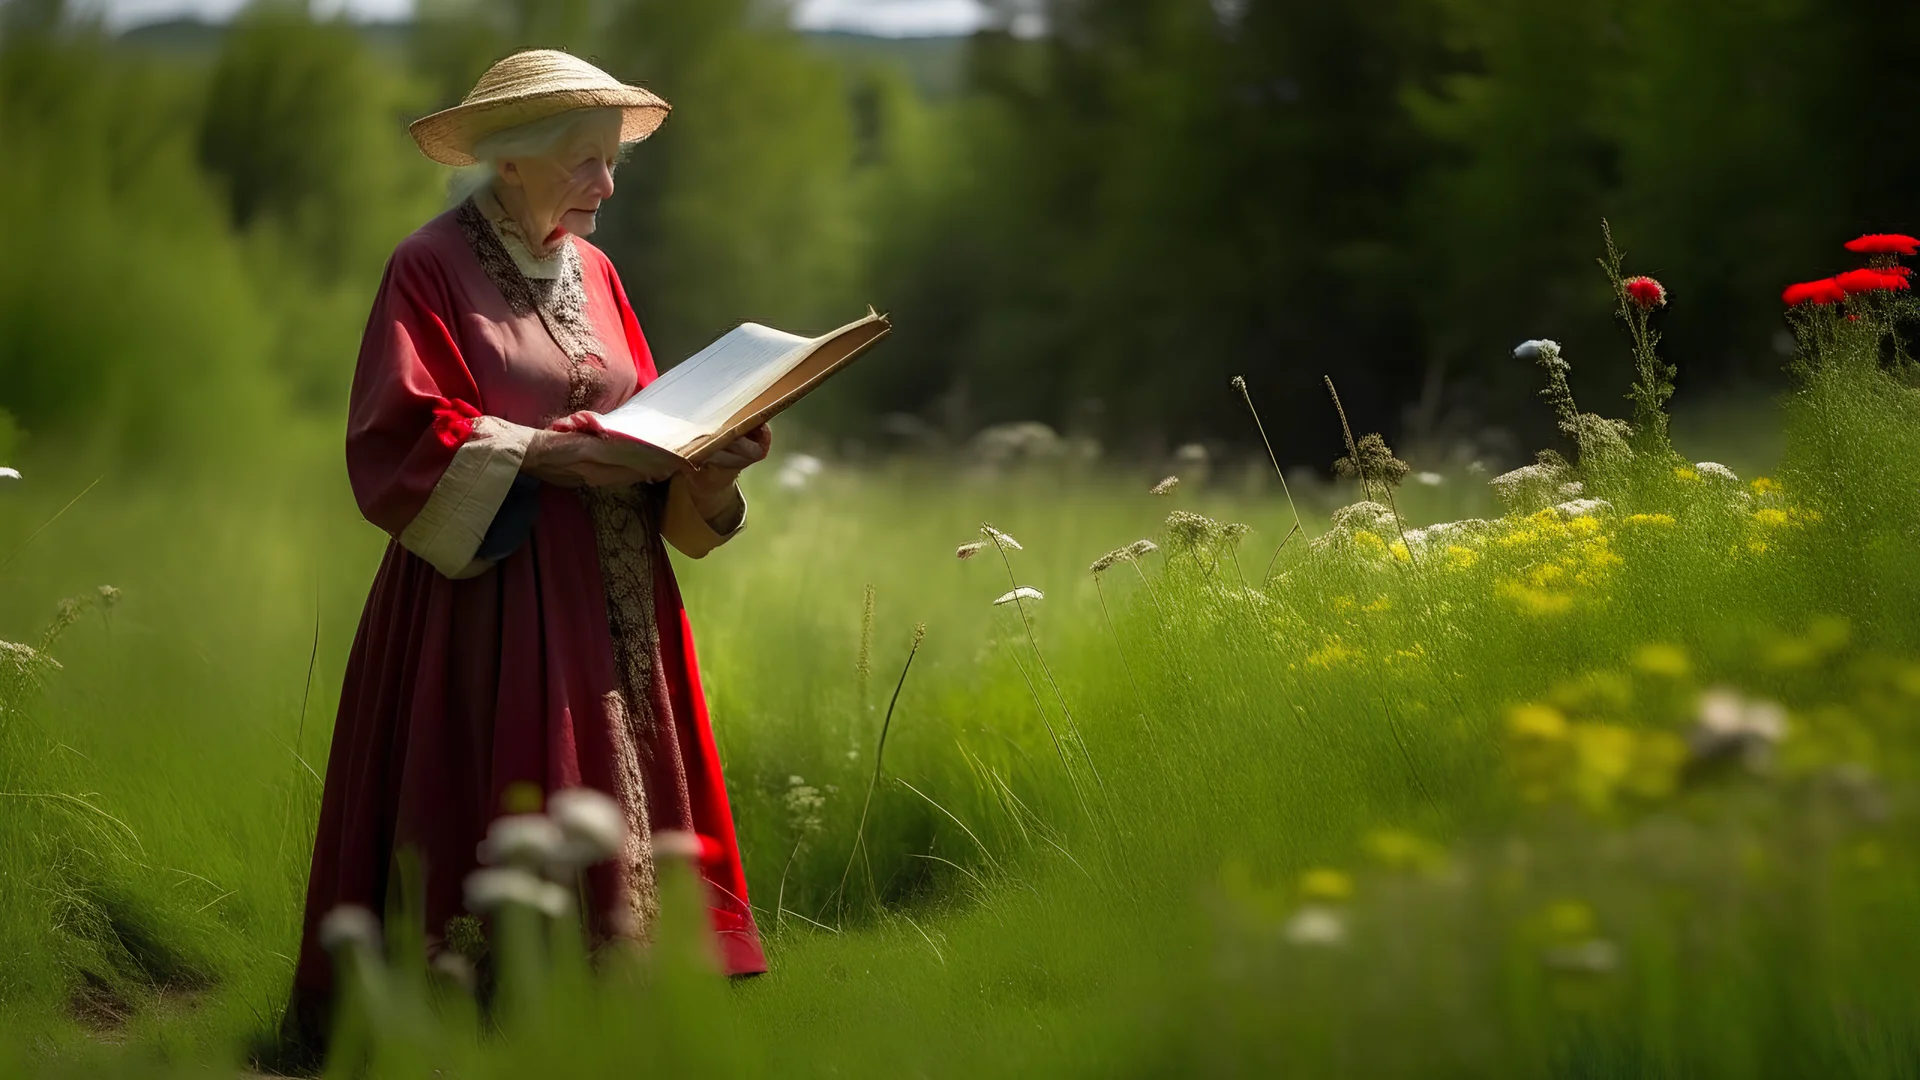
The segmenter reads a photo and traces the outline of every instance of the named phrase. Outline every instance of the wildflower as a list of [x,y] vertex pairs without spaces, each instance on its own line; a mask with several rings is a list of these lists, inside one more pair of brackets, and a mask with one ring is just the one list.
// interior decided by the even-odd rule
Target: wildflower
[[347,948],[356,949],[366,954],[380,953],[382,937],[379,921],[366,907],[348,904],[334,907],[322,920],[318,929],[318,940],[325,950],[336,955]]
[[1534,339],[1523,342],[1513,350],[1514,358],[1528,363],[1541,362],[1551,364],[1558,361],[1560,346],[1558,342],[1548,339]]
[[798,453],[788,457],[780,469],[776,480],[784,489],[797,491],[805,488],[824,468],[824,463],[818,458],[810,454]]
[[1608,500],[1595,498],[1583,498],[1560,503],[1553,508],[1563,518],[1592,520],[1593,515],[1609,511],[1613,508]]
[[792,830],[803,837],[820,831],[823,824],[821,814],[826,802],[825,797],[817,788],[806,784],[803,777],[794,775],[789,777],[789,788],[783,800]]
[[1186,511],[1174,511],[1168,516],[1166,523],[1170,540],[1180,547],[1195,547],[1213,541],[1220,533],[1220,524],[1202,515]]
[[1852,270],[1838,275],[1833,279],[1843,292],[1849,295],[1878,291],[1909,291],[1912,285],[1905,277],[1887,273],[1880,269],[1868,267]]
[[1372,858],[1390,868],[1400,870],[1435,870],[1445,862],[1445,851],[1439,845],[1404,830],[1383,828],[1373,830],[1364,838],[1363,847]]
[[563,862],[578,867],[591,865],[619,854],[625,848],[627,823],[617,803],[603,793],[584,787],[573,787],[555,793],[548,802],[549,813],[563,836]]
[[1764,476],[1753,479],[1749,485],[1754,494],[1764,496],[1779,493],[1782,489],[1778,482],[1770,478]]
[[1876,254],[1913,255],[1920,252],[1920,239],[1900,234],[1867,234],[1847,242],[1844,246],[1849,251],[1860,254]]
[[1247,393],[1247,385],[1243,376],[1237,375],[1230,380],[1230,385],[1234,390],[1243,394]]
[[1283,932],[1287,940],[1296,945],[1315,947],[1339,947],[1346,943],[1348,934],[1346,917],[1341,911],[1322,905],[1306,905],[1294,914],[1284,926]]
[[1089,567],[1091,574],[1097,575],[1110,568],[1117,563],[1128,558],[1127,550],[1123,548],[1111,551],[1097,559]]
[[478,845],[477,854],[480,863],[491,866],[539,867],[546,864],[559,854],[565,842],[559,826],[543,814],[527,813],[507,815],[498,818],[490,825],[485,839]]
[[1698,476],[1704,480],[1737,485],[1739,481],[1738,476],[1729,468],[1718,462],[1697,462],[1694,467]]
[[1637,648],[1631,661],[1634,667],[1649,674],[1677,679],[1685,677],[1690,671],[1690,663],[1684,650],[1675,645],[1663,643],[1650,643]]
[[1635,513],[1623,518],[1623,524],[1638,526],[1669,527],[1675,526],[1676,520],[1672,515],[1661,513]]
[[1413,475],[1416,482],[1424,486],[1435,487],[1443,485],[1446,479],[1444,475],[1430,471],[1422,471]]
[[1144,555],[1159,551],[1158,545],[1148,539],[1141,539],[1128,546],[1126,550],[1129,557],[1136,559]]
[[1578,943],[1549,947],[1542,955],[1542,963],[1550,969],[1575,974],[1602,975],[1614,971],[1619,965],[1619,949],[1613,942],[1601,938],[1592,938]]
[[1303,898],[1308,900],[1341,901],[1351,898],[1355,888],[1350,876],[1338,870],[1327,868],[1312,868],[1303,873],[1300,880],[1300,891]]
[[956,557],[963,561],[971,558],[987,547],[987,541],[973,541],[957,546],[955,553]]
[[18,480],[23,479],[18,470],[10,467],[0,467],[0,479]]
[[1629,298],[1642,309],[1651,309],[1664,306],[1667,302],[1667,293],[1664,287],[1654,278],[1647,276],[1637,276],[1625,280],[1622,284]]
[[1472,568],[1480,559],[1479,553],[1473,549],[1457,545],[1449,545],[1446,551],[1447,566],[1463,570]]
[[472,912],[484,914],[512,905],[529,908],[555,919],[563,915],[573,900],[565,888],[542,879],[528,870],[518,867],[484,867],[469,874],[463,883],[464,905]]
[[441,443],[449,449],[458,448],[473,435],[473,423],[481,414],[477,409],[464,401],[436,398],[432,414],[432,429]]
[[1306,656],[1305,662],[1315,667],[1329,668],[1361,658],[1361,653],[1345,645],[1337,637],[1330,640],[1328,644]]
[[1820,305],[1827,305],[1841,302],[1846,298],[1847,292],[1835,278],[1827,278],[1814,281],[1792,284],[1782,293],[1782,300],[1787,306],[1794,306],[1809,303]]
[[703,865],[711,865],[724,855],[724,850],[716,839],[708,835],[682,830],[663,830],[652,834],[653,848],[657,856],[678,859]]
[[1568,728],[1567,721],[1562,713],[1550,705],[1531,703],[1513,707],[1508,713],[1508,730],[1510,735],[1517,739],[1549,742],[1560,741],[1566,737]]
[[1752,516],[1757,525],[1768,528],[1777,528],[1789,525],[1792,520],[1788,512],[1777,508],[1763,508],[1754,512]]
[[1675,478],[1684,482],[1697,482],[1700,478],[1697,470],[1690,466],[1675,466],[1672,471]]
[[1021,600],[1032,600],[1036,601],[1044,599],[1044,595],[1040,590],[1026,586],[1020,586],[998,597],[993,603],[996,607]]
[[110,585],[99,585],[96,590],[99,597],[102,608],[111,609],[118,601],[122,592],[117,588]]
[[1695,725],[1688,737],[1689,748],[1696,761],[1705,762],[1737,757],[1751,767],[1764,767],[1772,749],[1786,734],[1787,719],[1785,709],[1777,703],[1762,699],[1748,699],[1728,688],[1715,688],[1702,694],[1698,702]]
[[1150,488],[1150,494],[1157,496],[1164,496],[1172,493],[1177,487],[1180,481],[1178,475],[1169,475]]
[[998,530],[989,524],[983,523],[981,528],[982,535],[986,537],[999,547],[1004,549],[1023,550],[1022,546],[1011,536]]
[[1550,501],[1559,486],[1567,481],[1569,468],[1564,459],[1549,451],[1543,452],[1535,464],[1524,466],[1496,476],[1490,482],[1497,497],[1511,509],[1526,511],[1534,509]]

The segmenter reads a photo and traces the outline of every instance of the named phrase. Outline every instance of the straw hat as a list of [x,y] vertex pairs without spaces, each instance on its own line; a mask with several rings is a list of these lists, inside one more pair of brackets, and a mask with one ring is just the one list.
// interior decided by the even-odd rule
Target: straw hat
[[426,156],[442,164],[461,166],[477,163],[471,148],[486,135],[573,109],[607,107],[625,109],[620,139],[627,143],[648,137],[663,121],[672,106],[651,91],[625,84],[588,62],[561,51],[537,49],[512,54],[489,67],[460,105],[426,116],[412,123],[408,129]]

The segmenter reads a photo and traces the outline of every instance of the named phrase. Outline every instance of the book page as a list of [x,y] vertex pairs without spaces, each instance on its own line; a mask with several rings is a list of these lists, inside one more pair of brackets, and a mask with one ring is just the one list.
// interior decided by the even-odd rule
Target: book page
[[[810,339],[747,322],[662,375],[638,393],[628,404],[683,421],[705,433],[725,424],[735,411],[775,382],[793,360],[815,343]],[[609,415],[617,417],[628,405]]]

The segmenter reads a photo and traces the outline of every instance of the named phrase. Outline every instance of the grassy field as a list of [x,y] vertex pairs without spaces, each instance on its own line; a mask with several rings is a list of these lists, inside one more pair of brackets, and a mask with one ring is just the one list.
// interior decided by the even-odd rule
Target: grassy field
[[[1861,301],[1858,322],[1808,322],[1800,390],[1776,418],[1785,446],[1771,476],[1734,476],[1688,461],[1642,430],[1623,443],[1572,413],[1579,456],[1493,488],[1467,475],[1333,513],[1358,486],[1303,494],[1301,534],[1285,497],[1232,482],[1149,496],[1151,477],[1045,470],[995,478],[914,464],[826,472],[799,491],[758,470],[749,532],[682,573],[773,975],[724,988],[669,946],[593,985],[563,947],[500,1034],[476,1037],[471,1005],[397,962],[371,971],[351,1045],[382,1075],[604,1075],[640,1065],[731,1074],[1910,1075],[1920,1054],[1920,1010],[1909,990],[1920,948],[1913,799],[1920,692],[1920,577],[1910,563],[1920,512],[1915,391],[1878,354],[1893,309]],[[0,734],[0,1007],[13,1067],[30,1074],[165,1075],[242,1062],[281,1007],[340,669],[383,537],[355,516],[327,432],[289,431],[283,448],[210,477],[113,472],[41,533],[34,532],[104,470],[49,448],[25,458],[0,514],[0,635],[33,649],[6,652]],[[927,633],[895,708],[859,850],[854,843],[889,696],[919,624]],[[956,559],[986,521],[1019,541]],[[1145,538],[1157,550],[1089,571],[1102,554]],[[995,606],[1017,584],[1045,599]]]

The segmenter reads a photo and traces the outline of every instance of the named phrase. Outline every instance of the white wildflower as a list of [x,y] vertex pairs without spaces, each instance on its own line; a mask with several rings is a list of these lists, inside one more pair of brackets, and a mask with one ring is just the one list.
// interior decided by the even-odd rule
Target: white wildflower
[[1523,512],[1537,509],[1549,502],[1566,478],[1567,469],[1564,464],[1549,460],[1518,468],[1496,476],[1490,482],[1498,498],[1511,509]]
[[1159,550],[1159,546],[1150,540],[1143,539],[1134,542],[1125,549],[1129,557],[1136,559]]
[[652,834],[652,846],[656,857],[682,860],[689,863],[696,863],[702,858],[703,846],[700,836],[694,832],[682,830],[662,830]]
[[1584,496],[1584,484],[1579,481],[1569,481],[1559,485],[1558,492],[1561,496],[1571,499]]
[[0,479],[17,480],[22,479],[21,475],[16,469],[8,467],[0,467]]
[[796,491],[803,489],[824,470],[824,464],[819,458],[803,453],[797,453],[788,457],[779,470],[777,481],[783,488]]
[[1171,494],[1179,485],[1181,479],[1176,475],[1169,475],[1152,486],[1149,493],[1156,496],[1163,496]]
[[1522,343],[1513,350],[1513,358],[1530,363],[1545,361],[1548,365],[1558,361],[1561,348],[1559,343],[1550,339],[1532,339]]
[[1549,969],[1571,973],[1598,975],[1610,973],[1619,967],[1619,948],[1612,942],[1598,937],[1578,943],[1549,948],[1542,955],[1543,962]]
[[1024,599],[1037,601],[1044,599],[1044,594],[1039,590],[1026,586],[1020,586],[998,597],[993,603],[996,607]]
[[482,864],[493,866],[508,865],[526,867],[541,867],[553,860],[561,851],[565,843],[560,828],[550,818],[540,814],[518,814],[499,817],[490,826],[486,837],[477,847],[477,857]]
[[1557,504],[1554,509],[1561,517],[1569,520],[1580,517],[1595,516],[1612,510],[1611,503],[1605,499],[1591,498],[1581,498]]
[[379,954],[382,937],[379,921],[367,908],[351,904],[336,906],[323,917],[318,929],[318,941],[327,952],[336,954],[345,949],[354,948],[368,954]]
[[1703,692],[1698,701],[1695,726],[1688,736],[1689,746],[1695,758],[1702,761],[1737,758],[1750,767],[1763,768],[1768,762],[1771,751],[1787,734],[1786,710],[1776,702],[1763,699],[1749,699],[1730,689],[1719,687]]
[[1014,550],[1023,550],[1022,545],[1010,535],[1000,531],[989,524],[983,523],[981,527],[982,534],[1001,548],[1008,548]]
[[1693,468],[1700,479],[1730,485],[1739,485],[1739,478],[1731,469],[1720,463],[1708,461],[1696,463]]
[[1283,929],[1284,937],[1293,944],[1311,947],[1338,947],[1346,944],[1348,937],[1347,917],[1343,912],[1333,907],[1319,904],[1311,904],[1302,907],[1288,920]]
[[485,867],[468,874],[463,889],[466,909],[476,913],[489,913],[511,904],[537,911],[551,918],[561,917],[572,902],[571,894],[563,887],[544,880],[530,871],[519,867]]
[[1442,474],[1430,471],[1420,471],[1414,474],[1415,481],[1424,486],[1435,487],[1443,485],[1446,481],[1446,477]]
[[601,792],[585,787],[575,787],[556,792],[548,801],[549,814],[563,836],[562,861],[577,868],[592,865],[617,855],[624,849],[627,830],[625,817],[616,801]]
[[783,799],[789,820],[789,824],[793,831],[803,836],[817,833],[822,828],[823,822],[821,815],[827,800],[816,787],[807,784],[800,775],[789,776],[789,789]]

